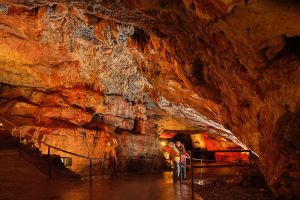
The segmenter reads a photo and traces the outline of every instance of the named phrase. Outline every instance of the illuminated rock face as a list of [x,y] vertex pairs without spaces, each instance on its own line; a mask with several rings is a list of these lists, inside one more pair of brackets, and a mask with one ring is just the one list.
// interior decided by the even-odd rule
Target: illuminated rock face
[[[137,64],[127,46],[128,39],[134,32],[134,27],[117,24],[109,20],[103,20],[82,15],[77,9],[69,9],[65,6],[42,7],[36,10],[29,10],[25,7],[15,6],[10,6],[6,14],[1,15],[1,20],[6,26],[1,29],[1,68],[1,102],[0,109],[1,115],[18,126],[14,134],[24,136],[28,134],[33,136],[36,145],[43,153],[47,153],[47,147],[38,141],[43,141],[49,144],[84,156],[103,157],[105,135],[102,130],[104,124],[110,126],[119,134],[128,133],[127,137],[115,135],[120,144],[119,149],[121,154],[127,156],[157,156],[159,152],[155,137],[156,131],[152,115],[159,109],[143,90],[147,82],[137,70]],[[88,160],[69,155],[73,160],[72,170],[79,172],[88,164]],[[54,149],[53,153],[63,156],[69,156]],[[125,147],[123,143],[129,143]]]
[[[204,150],[210,151],[219,150],[228,150],[241,149],[241,147],[234,143],[222,137],[217,136],[213,136],[209,134],[201,133],[203,134],[195,134],[191,135],[192,140],[195,148],[200,148]],[[249,158],[248,153],[232,152],[216,152],[215,155],[215,160],[218,161],[226,161],[230,162],[234,161],[243,162],[248,162]]]
[[[300,53],[299,46],[300,28],[299,21],[300,5],[295,1],[278,1],[200,0],[168,1],[134,0],[115,3],[108,1],[82,3],[74,0],[67,3],[43,0],[33,3],[29,1],[3,1],[0,6],[0,50],[1,114],[21,127],[28,125],[39,128],[72,129],[82,128],[88,130],[95,130],[101,124],[111,124],[119,134],[126,133],[129,138],[134,134],[147,136],[154,135],[156,123],[168,130],[175,130],[179,127],[189,129],[207,129],[238,142],[245,144],[259,155],[262,172],[275,195],[290,198],[299,196],[299,145]],[[143,144],[138,145],[134,148],[143,149]]]

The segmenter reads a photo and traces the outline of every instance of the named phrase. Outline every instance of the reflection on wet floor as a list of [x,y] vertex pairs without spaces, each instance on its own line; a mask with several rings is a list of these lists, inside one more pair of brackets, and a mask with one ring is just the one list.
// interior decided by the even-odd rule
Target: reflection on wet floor
[[[194,169],[194,176],[197,178],[225,178],[239,175],[241,171],[242,170],[246,172],[247,174],[248,167],[226,167],[222,168],[201,168],[203,169],[198,168]],[[202,163],[202,165],[215,165],[219,164],[220,165],[227,164],[229,163],[221,162],[215,162],[213,163]],[[200,162],[197,162],[193,164],[196,166],[200,166]]]
[[[94,181],[91,188],[89,183],[84,183],[74,179],[63,179],[55,178],[51,180],[34,166],[25,161],[13,146],[1,144],[0,153],[0,200],[33,200],[37,199],[46,200],[50,199],[69,200],[85,200],[89,199],[98,200],[106,199],[113,200],[154,200],[182,200],[191,199],[191,190],[187,186],[172,179],[172,172],[167,172],[152,174],[142,174],[128,175],[112,180],[98,180]],[[202,177],[218,177],[234,175],[236,170],[232,168],[213,168],[209,169],[202,169]],[[200,169],[195,169],[195,175],[198,176]]]
[[171,172],[167,172],[156,174],[144,174],[128,175],[114,180],[96,181],[93,182],[92,187],[90,187],[89,183],[83,183],[77,180],[71,179],[72,180],[55,178],[51,180],[34,166],[25,161],[18,153],[18,151],[13,147],[7,144],[0,143],[0,146],[5,147],[0,149],[0,200],[51,200],[55,199],[62,200],[85,200],[89,199],[98,200],[106,199],[113,200],[145,200],[150,199],[161,200],[182,200],[191,199],[190,189],[186,186],[177,182],[173,182]]
[[113,180],[101,182],[97,182],[93,183],[90,194],[86,192],[89,188],[89,184],[84,184],[74,189],[63,194],[60,199],[87,199],[89,198],[95,200],[106,199],[117,200],[122,199],[127,200],[149,200],[157,199],[168,200],[182,200],[191,199],[191,193],[190,189],[186,186],[177,182],[173,183],[172,179],[172,175],[170,172],[166,172],[162,174],[133,175],[129,175],[120,179]]

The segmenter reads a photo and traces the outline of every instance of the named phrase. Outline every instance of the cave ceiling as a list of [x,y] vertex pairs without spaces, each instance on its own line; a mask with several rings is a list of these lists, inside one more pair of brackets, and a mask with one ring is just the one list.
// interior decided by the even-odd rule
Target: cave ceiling
[[[161,130],[208,130],[229,138],[242,146],[251,148],[263,159],[270,153],[267,147],[272,148],[286,146],[292,141],[298,141],[297,127],[300,108],[300,72],[299,68],[300,58],[299,46],[300,42],[300,6],[297,1],[245,0],[178,0],[78,1],[62,1],[0,0],[0,73],[1,91],[0,110],[3,115],[11,116],[20,125],[34,124],[41,126],[73,126],[91,128],[96,114],[106,123],[112,123],[121,129],[132,130],[142,127],[144,133],[157,127]],[[285,150],[292,155],[298,149],[293,145]],[[264,166],[266,176],[273,173]],[[282,158],[281,163],[289,163]],[[281,169],[287,169],[282,164]],[[275,166],[275,159],[271,161]]]

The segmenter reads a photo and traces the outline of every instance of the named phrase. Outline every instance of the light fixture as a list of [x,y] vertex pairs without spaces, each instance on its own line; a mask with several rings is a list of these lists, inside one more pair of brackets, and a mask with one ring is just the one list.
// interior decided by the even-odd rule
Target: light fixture
[[166,146],[167,145],[166,141],[162,141],[160,142],[161,146]]

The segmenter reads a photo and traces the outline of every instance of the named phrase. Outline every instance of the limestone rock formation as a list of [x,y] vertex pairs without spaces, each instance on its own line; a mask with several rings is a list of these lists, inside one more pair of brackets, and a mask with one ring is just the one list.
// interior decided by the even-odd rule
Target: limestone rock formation
[[[240,149],[240,146],[239,146],[231,141],[227,140],[223,137],[218,136],[210,134],[202,133],[200,134],[195,134],[191,135],[191,137],[193,144],[194,148],[196,148],[205,149],[209,151],[220,150],[233,150]],[[249,154],[246,152],[217,152],[214,154],[216,162],[217,161],[222,161],[233,162],[231,161],[240,162],[248,162],[249,160]]]
[[[154,149],[157,127],[172,130],[179,128],[194,130],[207,130],[219,134],[250,148],[259,156],[260,167],[270,187],[277,197],[292,198],[299,197],[300,179],[299,181],[300,103],[300,5],[297,1],[261,0],[188,0],[178,1],[166,0],[90,1],[86,2],[77,0],[63,1],[0,0],[0,111],[2,116],[16,124],[21,132],[28,126],[37,130],[48,130],[49,135],[62,131],[77,137],[79,130],[84,130],[90,137],[94,137],[96,130],[107,124],[113,126],[119,137],[125,134],[123,147],[132,145],[132,150],[144,154],[157,154]],[[139,142],[142,137],[150,139],[144,143]],[[150,147],[144,151],[140,151],[145,145]],[[79,141],[74,147],[82,146]]]

